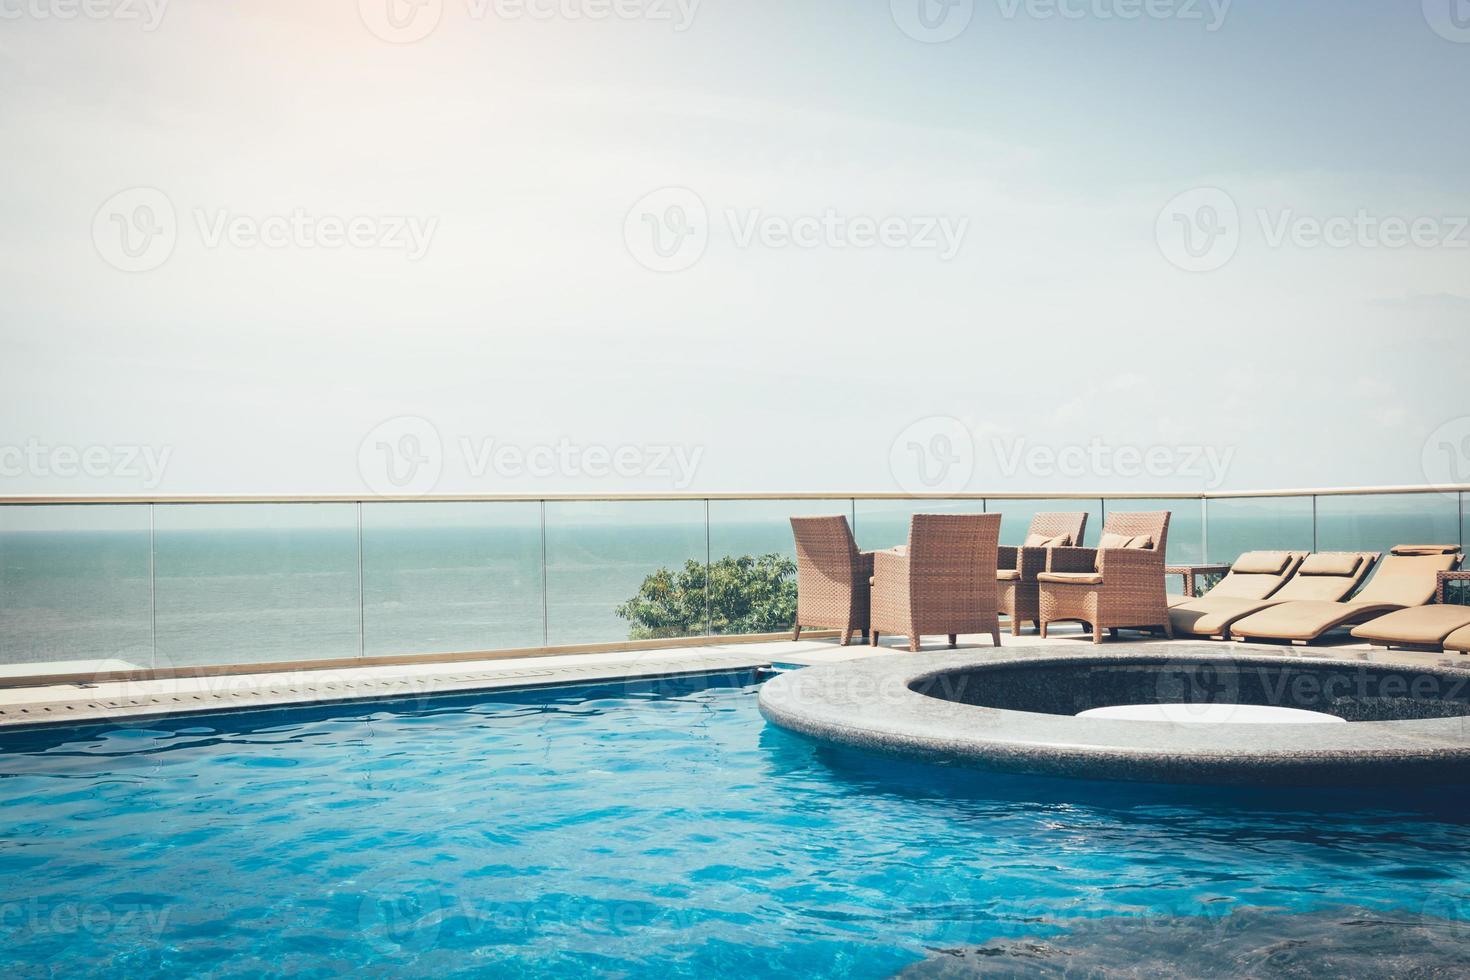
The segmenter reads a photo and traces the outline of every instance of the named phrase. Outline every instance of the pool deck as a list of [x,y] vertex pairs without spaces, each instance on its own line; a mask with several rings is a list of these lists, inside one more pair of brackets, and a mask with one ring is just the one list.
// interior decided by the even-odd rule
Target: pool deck
[[[425,698],[465,691],[547,686],[563,686],[754,669],[775,664],[807,666],[906,652],[906,640],[885,638],[877,649],[858,644],[842,647],[833,639],[707,645],[634,652],[554,655],[517,658],[233,674],[0,688],[0,728],[63,724],[373,699]],[[1224,653],[1235,648],[1258,654],[1283,653],[1367,659],[1374,648],[1357,642],[1298,647],[1219,642],[1210,645]],[[1018,637],[1003,633],[1003,647],[1055,646],[1083,652],[1106,652],[1110,644],[1096,646],[1076,627],[1059,627],[1046,642],[1030,632]],[[1446,664],[1449,654],[1376,650],[1377,655],[1412,664]],[[959,650],[983,654],[992,648],[988,637],[962,636]],[[1146,643],[1162,652],[1174,646],[1199,648],[1198,641],[1159,640]],[[942,637],[926,641],[925,652],[946,650]],[[1470,667],[1470,657],[1461,657],[1458,663]]]

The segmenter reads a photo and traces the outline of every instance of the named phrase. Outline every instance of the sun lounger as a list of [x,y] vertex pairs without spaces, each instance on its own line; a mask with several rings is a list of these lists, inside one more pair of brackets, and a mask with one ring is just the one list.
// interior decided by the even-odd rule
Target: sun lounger
[[1455,631],[1445,639],[1443,645],[1445,650],[1465,654],[1470,653],[1470,626]]
[[[1223,635],[1232,620],[1244,614],[1230,615],[1245,603],[1254,605],[1273,596],[1291,579],[1307,556],[1302,552],[1258,551],[1242,554],[1231,567],[1229,573],[1205,595],[1193,598],[1181,596],[1170,597],[1170,619],[1175,633],[1206,636]],[[1351,586],[1340,594],[1346,595]]]
[[1229,637],[1234,622],[1283,602],[1317,600],[1333,602],[1346,598],[1360,585],[1379,557],[1377,552],[1314,553],[1304,559],[1294,575],[1267,599],[1224,597],[1212,598],[1201,616],[1190,624],[1190,632],[1196,635]]
[[1461,557],[1458,545],[1402,545],[1394,548],[1380,564],[1376,575],[1356,596],[1344,602],[1320,601],[1294,601],[1277,603],[1237,621],[1230,629],[1234,636],[1253,639],[1269,639],[1310,642],[1337,628],[1361,623],[1399,609],[1427,605],[1435,594],[1437,572],[1457,567]]
[[1439,648],[1450,635],[1461,628],[1470,627],[1470,606],[1433,604],[1396,610],[1353,628],[1352,635],[1356,638],[1368,640],[1376,645]]

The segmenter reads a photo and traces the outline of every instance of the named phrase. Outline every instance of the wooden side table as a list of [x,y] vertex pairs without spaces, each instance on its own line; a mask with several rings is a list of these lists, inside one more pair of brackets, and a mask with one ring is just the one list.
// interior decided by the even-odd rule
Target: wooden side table
[[1231,564],[1194,564],[1192,565],[1168,565],[1165,569],[1165,575],[1178,575],[1182,577],[1184,586],[1183,595],[1189,598],[1197,597],[1196,584],[1196,577],[1209,574],[1224,574],[1229,572]]
[[1460,571],[1441,571],[1437,573],[1436,602],[1441,604],[1446,601],[1447,585],[1450,581],[1470,582],[1470,569]]

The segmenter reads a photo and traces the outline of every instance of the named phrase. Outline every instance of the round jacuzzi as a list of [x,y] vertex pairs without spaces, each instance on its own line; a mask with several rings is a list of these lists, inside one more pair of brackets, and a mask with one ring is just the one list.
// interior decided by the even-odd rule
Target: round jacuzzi
[[842,746],[1021,773],[1099,779],[1197,783],[1314,785],[1470,783],[1470,668],[1445,658],[1414,665],[1378,654],[1263,653],[1223,644],[1178,645],[1116,644],[1096,653],[1061,644],[1012,650],[901,654],[808,668],[779,676],[762,687],[760,708],[772,723],[800,734]]

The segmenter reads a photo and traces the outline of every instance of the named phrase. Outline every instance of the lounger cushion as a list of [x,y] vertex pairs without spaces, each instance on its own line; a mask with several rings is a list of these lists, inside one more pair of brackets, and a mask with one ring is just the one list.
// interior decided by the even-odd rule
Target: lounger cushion
[[1353,553],[1317,553],[1309,556],[1304,560],[1298,571],[1298,575],[1311,576],[1316,575],[1351,576],[1357,571],[1363,560],[1361,555]]
[[1213,598],[1234,598],[1254,600],[1264,599],[1276,592],[1282,581],[1281,576],[1262,574],[1243,574],[1232,572],[1206,594]]
[[1061,572],[1044,572],[1037,575],[1038,581],[1056,584],[1085,585],[1102,585],[1103,577],[1100,573],[1092,572],[1067,573]]
[[1407,556],[1424,555],[1437,555],[1454,554],[1460,551],[1459,545],[1396,545],[1391,550],[1391,554]]
[[1351,630],[1354,637],[1380,643],[1426,646],[1439,646],[1449,634],[1462,627],[1470,627],[1470,606],[1444,605],[1429,605],[1414,608],[1402,609],[1372,620]]
[[999,569],[996,576],[998,581],[1006,582],[1017,581],[1021,580],[1021,575],[1019,571],[1015,569]]
[[1278,575],[1285,570],[1292,557],[1290,552],[1255,551],[1242,554],[1230,568],[1233,573],[1244,574]]
[[1213,594],[1171,605],[1169,613],[1173,629],[1178,633],[1207,636],[1226,635],[1234,622],[1256,612],[1268,608],[1273,604],[1271,600],[1225,597],[1217,597]]
[[1358,574],[1350,576],[1326,575],[1294,575],[1270,597],[1277,601],[1316,600],[1337,602],[1346,599],[1358,585],[1365,570],[1361,568]]
[[1379,616],[1398,608],[1395,604],[1377,604],[1354,602],[1295,601],[1276,604],[1237,621],[1231,628],[1232,633],[1239,636],[1304,641],[1312,640],[1337,627]]
[[1457,630],[1444,640],[1444,648],[1448,651],[1454,651],[1462,653],[1470,652],[1470,626]]
[[1038,547],[1045,548],[1070,546],[1071,542],[1070,535],[1065,534],[1051,537],[1033,533],[1028,535],[1024,542],[1024,547]]
[[1375,602],[1404,606],[1420,606],[1428,604],[1435,594],[1438,572],[1451,570],[1458,562],[1458,554],[1436,553],[1421,555],[1392,554],[1383,560],[1371,580],[1351,601],[1357,603]]

